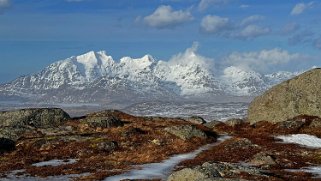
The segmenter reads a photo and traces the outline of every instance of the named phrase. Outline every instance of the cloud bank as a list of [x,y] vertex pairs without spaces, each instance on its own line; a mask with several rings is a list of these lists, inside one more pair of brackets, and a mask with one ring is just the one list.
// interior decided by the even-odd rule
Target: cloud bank
[[263,16],[257,15],[253,15],[245,18],[239,23],[232,22],[229,18],[212,15],[206,15],[202,20],[200,25],[201,31],[205,33],[228,38],[234,38],[246,40],[269,34],[271,32],[270,28],[260,26],[260,25],[254,23],[258,23],[261,22],[264,18]]
[[294,6],[291,12],[291,15],[299,15],[301,14],[308,9],[311,9],[313,6],[314,2],[312,1],[313,2],[305,3],[299,3]]
[[306,59],[306,57],[300,54],[296,53],[292,54],[285,50],[284,50],[277,48],[273,48],[275,49],[270,49],[266,50],[266,49],[259,51],[240,53],[241,52],[236,52],[232,53],[226,57],[224,59],[225,64],[228,65],[240,67],[244,69],[253,70],[259,72],[264,72],[268,71],[271,67],[274,67],[280,65],[289,63],[295,61]]
[[192,15],[188,10],[184,11],[182,10],[174,11],[172,7],[163,5],[157,8],[152,14],[145,17],[143,19],[146,24],[151,27],[156,28],[162,29],[167,28],[172,28],[185,23],[193,20],[193,16]]

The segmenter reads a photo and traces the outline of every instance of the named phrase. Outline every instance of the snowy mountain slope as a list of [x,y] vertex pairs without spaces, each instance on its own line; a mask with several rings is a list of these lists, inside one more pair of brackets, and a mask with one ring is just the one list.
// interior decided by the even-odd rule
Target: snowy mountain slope
[[72,57],[58,61],[50,65],[38,73],[28,76],[21,77],[7,84],[0,85],[0,99],[18,97],[32,101],[77,103],[92,102],[106,103],[117,102],[133,102],[151,100],[181,100],[193,98],[204,98],[210,101],[209,97],[214,98],[217,96],[251,96],[259,94],[266,89],[279,82],[287,79],[297,74],[288,72],[282,72],[266,75],[262,75],[254,71],[238,67],[233,66],[225,68],[222,75],[218,75],[211,69],[210,60],[195,53],[195,49],[191,48],[184,52],[173,57],[168,61],[155,60],[151,55],[146,55],[140,58],[123,57],[118,61],[114,61],[112,57],[108,55],[104,51],[96,52],[92,51],[82,55]]

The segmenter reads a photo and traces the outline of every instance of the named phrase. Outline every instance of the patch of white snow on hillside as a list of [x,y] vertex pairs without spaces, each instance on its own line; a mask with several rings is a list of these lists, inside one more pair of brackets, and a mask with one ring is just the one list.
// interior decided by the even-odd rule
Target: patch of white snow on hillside
[[309,167],[306,167],[298,169],[286,169],[286,171],[295,172],[305,172],[310,173],[314,175],[314,178],[321,178],[321,166],[313,166]]
[[295,134],[291,135],[287,135],[279,136],[275,137],[280,139],[285,143],[293,143],[309,147],[317,148],[321,148],[321,139],[315,136],[304,134]]

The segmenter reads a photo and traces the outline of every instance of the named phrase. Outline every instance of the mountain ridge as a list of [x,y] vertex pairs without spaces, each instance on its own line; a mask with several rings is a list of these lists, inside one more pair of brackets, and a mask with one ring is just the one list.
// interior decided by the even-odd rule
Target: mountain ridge
[[38,73],[21,77],[9,83],[0,85],[0,91],[1,99],[8,97],[17,96],[31,101],[50,102],[76,103],[93,102],[106,103],[126,101],[133,102],[151,100],[172,100],[193,99],[212,100],[216,97],[225,96],[256,96],[268,88],[280,82],[290,78],[298,74],[289,72],[278,72],[271,74],[264,75],[254,71],[245,69],[241,67],[231,66],[225,68],[222,75],[218,75],[212,70],[206,58],[199,55],[191,48],[167,61],[157,60],[148,54],[140,58],[123,57],[117,62],[109,55],[104,51],[90,52],[55,62],[51,64]]

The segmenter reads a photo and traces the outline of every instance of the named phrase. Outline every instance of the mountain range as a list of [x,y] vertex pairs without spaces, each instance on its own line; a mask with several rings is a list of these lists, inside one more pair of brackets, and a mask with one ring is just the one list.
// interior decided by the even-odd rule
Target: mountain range
[[146,55],[140,58],[135,59],[128,57],[124,57],[116,61],[104,51],[95,52],[91,51],[82,55],[72,57],[53,63],[39,72],[34,74],[20,77],[13,81],[5,84],[0,85],[0,100],[16,100],[30,102],[57,103],[78,103],[123,104],[136,103],[142,101],[172,101],[193,100],[212,101],[226,97],[255,96],[261,93],[268,88],[280,82],[299,74],[290,72],[278,72],[271,74],[264,75],[249,69],[234,66],[230,66],[223,69],[221,73],[215,73],[206,59],[198,56],[191,50],[186,50],[186,52],[178,55],[174,60],[168,61],[155,60],[151,55]]

